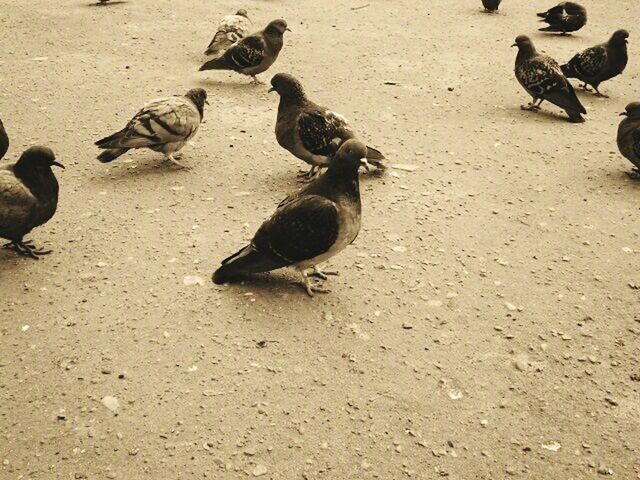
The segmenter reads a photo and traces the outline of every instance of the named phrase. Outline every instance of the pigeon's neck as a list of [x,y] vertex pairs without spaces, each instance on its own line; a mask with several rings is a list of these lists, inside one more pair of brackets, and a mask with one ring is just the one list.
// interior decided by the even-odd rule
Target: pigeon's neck
[[286,93],[281,95],[280,100],[280,108],[284,108],[288,106],[304,106],[307,100],[304,92],[300,89],[293,89]]
[[519,65],[535,56],[537,52],[533,45],[523,45],[519,47],[518,54],[516,60],[516,65]]
[[321,178],[326,187],[327,190],[338,195],[340,194],[345,195],[355,200],[359,200],[360,196],[359,185],[359,170],[357,167],[340,165],[338,161],[338,164],[332,164]]
[[623,58],[627,57],[627,43],[624,41],[609,41],[607,48],[608,52],[612,55],[619,58],[621,57]]
[[58,182],[50,167],[34,167],[19,160],[15,165],[13,169],[15,175],[31,192],[37,199],[49,198],[53,195],[57,195],[58,191]]
[[199,113],[201,121],[203,119],[204,111],[204,102],[200,102],[198,101],[194,98],[188,95],[187,96],[187,97],[196,107]]

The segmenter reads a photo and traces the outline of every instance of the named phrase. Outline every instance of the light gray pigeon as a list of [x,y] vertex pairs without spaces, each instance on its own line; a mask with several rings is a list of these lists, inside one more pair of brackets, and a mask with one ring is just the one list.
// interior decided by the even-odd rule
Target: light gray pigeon
[[174,96],[153,100],[146,104],[128,123],[123,129],[98,141],[94,144],[105,151],[98,155],[98,160],[104,163],[111,162],[131,149],[142,148],[148,148],[154,151],[163,153],[167,159],[179,166],[185,167],[174,158],[175,153],[179,151],[196,133],[203,119],[204,103],[208,104],[206,90],[199,88],[189,90],[184,96]]
[[[247,275],[270,271],[285,267],[295,267],[301,275],[305,289],[311,297],[314,292],[327,293],[324,289],[311,285],[309,275],[325,279],[330,272],[323,272],[318,269],[318,265],[339,253],[354,241],[361,228],[361,210],[358,169],[364,160],[368,147],[353,138],[343,143],[332,159],[327,172],[303,190],[285,199],[270,218],[263,223],[249,244],[223,261],[212,277],[213,283],[222,284]],[[307,274],[308,269],[313,269],[313,273]]]
[[635,173],[630,174],[633,178],[640,179],[640,101],[627,104],[626,110],[619,115],[627,117],[621,121],[618,129],[617,138],[617,144],[620,152],[626,158],[635,166]]
[[270,22],[264,30],[255,33],[241,39],[228,48],[222,55],[207,62],[200,67],[200,71],[209,70],[230,70],[252,77],[254,83],[260,83],[256,76],[265,71],[275,62],[283,46],[283,36],[285,31],[290,31],[285,20],[280,19]]
[[235,14],[225,16],[220,23],[214,37],[211,41],[205,52],[206,55],[221,55],[233,44],[246,36],[249,30],[251,22],[245,9],[240,9]]
[[[298,158],[311,165],[311,169],[305,176],[310,179],[323,168],[328,166],[332,155],[336,151],[332,143],[337,138],[340,142],[357,137],[344,117],[326,108],[316,104],[308,99],[300,82],[294,77],[288,74],[278,73],[271,80],[272,87],[270,91],[275,91],[280,95],[280,99],[275,131],[277,140],[280,145]],[[385,158],[383,154],[374,148],[367,147],[366,159],[382,171],[386,168],[382,162]]]
[[520,83],[533,98],[533,102],[526,106],[521,107],[526,110],[538,111],[544,99],[558,106],[566,111],[571,122],[578,123],[585,121],[581,114],[586,114],[586,111],[578,99],[572,86],[563,74],[561,69],[557,62],[552,58],[537,52],[529,37],[522,35],[517,37],[513,45],[519,48],[515,64],[515,74]]
[[607,97],[597,90],[601,83],[621,74],[624,70],[628,62],[627,41],[629,34],[626,30],[621,29],[616,31],[608,41],[602,44],[591,47],[577,54],[566,64],[561,66],[564,75],[568,78],[576,78],[585,83],[581,87],[586,90],[590,90],[587,85],[591,85],[595,90],[597,96]]
[[24,152],[16,163],[0,165],[0,237],[11,241],[3,247],[15,250],[18,254],[36,259],[41,256],[52,252],[37,248],[31,243],[22,239],[34,228],[44,224],[52,218],[57,209],[59,186],[51,166],[65,167],[56,161],[54,153],[47,147],[36,146],[28,149]]

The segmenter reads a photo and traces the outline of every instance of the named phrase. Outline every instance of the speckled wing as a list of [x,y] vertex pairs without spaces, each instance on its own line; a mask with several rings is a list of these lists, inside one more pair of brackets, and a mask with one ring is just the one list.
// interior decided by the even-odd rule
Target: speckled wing
[[279,208],[268,220],[263,223],[256,233],[252,241],[253,247],[262,253],[281,260],[284,266],[314,258],[327,252],[337,240],[339,231],[339,217],[337,207],[332,201],[317,195],[308,195],[297,199]]
[[238,41],[246,36],[249,28],[249,20],[245,17],[241,15],[228,15],[222,20],[214,37],[207,48],[206,54],[213,54],[222,52]]
[[255,34],[244,38],[234,44],[225,52],[224,57],[231,66],[237,70],[242,70],[260,65],[264,59],[266,54],[266,43],[261,35]]
[[580,77],[585,77],[587,78],[594,77],[601,73],[607,63],[607,49],[603,46],[596,46],[587,49],[575,55],[569,62],[570,65]]
[[19,238],[31,229],[32,218],[37,206],[37,199],[31,192],[14,174],[12,168],[8,167],[0,168],[0,236],[8,238],[16,237]]
[[184,97],[170,97],[154,100],[148,103],[134,117],[120,133],[108,138],[98,146],[102,148],[131,148],[152,147],[177,142],[184,142],[194,135],[200,125],[201,119],[199,112],[190,100]]
[[330,111],[318,108],[313,110],[305,110],[297,117],[297,129],[302,145],[309,151],[315,155],[329,156],[335,152],[330,146],[332,139],[339,138],[346,141],[354,136],[345,118],[340,115]]

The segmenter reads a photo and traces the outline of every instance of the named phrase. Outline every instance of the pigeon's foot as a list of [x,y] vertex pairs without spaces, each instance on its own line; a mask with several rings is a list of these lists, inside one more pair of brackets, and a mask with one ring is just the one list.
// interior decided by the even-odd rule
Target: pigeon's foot
[[536,112],[541,110],[541,108],[539,104],[536,104],[533,102],[525,106],[526,105],[521,105],[521,109],[527,111],[531,111]]
[[630,171],[626,172],[629,178],[630,178],[633,180],[635,180],[640,181],[640,170],[639,168],[635,168]]
[[177,155],[168,155],[167,157],[167,161],[168,160],[177,166],[179,166],[181,169],[190,170],[191,168],[179,162],[176,158]]
[[330,293],[330,289],[325,289],[318,285],[312,285],[308,275],[305,270],[299,270],[302,277],[303,285],[308,295],[313,298],[315,293]]
[[30,241],[14,241],[3,245],[3,248],[13,250],[20,255],[34,259],[39,259],[39,256],[47,255],[53,252],[50,250],[45,250],[42,248],[38,248]]
[[319,278],[323,280],[327,280],[329,275],[330,276],[337,276],[340,274],[336,271],[322,271],[319,267],[315,266],[312,272],[308,274],[308,276],[315,277]]
[[316,179],[320,175],[321,169],[320,167],[314,165],[307,171],[300,171],[297,176],[299,181],[303,183],[308,183]]
[[593,90],[587,85],[589,84],[585,83],[581,85],[580,86],[579,88],[588,92],[590,92]]
[[255,76],[252,76],[252,80],[250,83],[253,85],[265,85],[265,83],[260,80]]
[[609,98],[609,96],[600,92],[597,88],[594,87],[595,91],[595,96],[601,98]]

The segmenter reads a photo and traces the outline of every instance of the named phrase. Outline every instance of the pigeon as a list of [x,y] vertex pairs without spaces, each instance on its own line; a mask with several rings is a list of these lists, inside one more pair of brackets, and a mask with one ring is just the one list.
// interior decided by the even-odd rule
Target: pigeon
[[525,110],[538,111],[544,99],[558,106],[566,111],[571,122],[578,123],[585,121],[581,114],[586,114],[586,110],[579,101],[572,86],[563,73],[558,63],[552,58],[546,55],[538,53],[529,37],[522,35],[517,37],[513,46],[517,46],[519,50],[515,61],[515,73],[518,80],[528,93],[533,97],[533,101],[527,106],[520,107]]
[[[332,152],[332,140],[337,139],[344,141],[357,137],[344,117],[321,106],[314,103],[306,97],[303,87],[297,79],[288,74],[279,73],[272,78],[270,91],[276,91],[280,97],[275,133],[279,144],[298,158],[311,165],[310,171],[304,175],[308,178],[313,178],[321,169],[329,165]],[[383,154],[374,148],[367,147],[366,159],[382,171],[386,168],[382,162],[385,158]]]
[[6,153],[9,147],[10,142],[2,121],[0,119],[0,159],[2,159]]
[[541,17],[541,21],[548,23],[549,25],[538,30],[549,32],[558,32],[564,35],[570,32],[576,31],[582,28],[587,22],[587,13],[584,7],[574,2],[562,2],[545,12],[537,13],[537,17]]
[[206,55],[221,55],[232,45],[239,40],[245,37],[248,32],[250,21],[246,10],[240,9],[233,15],[228,15],[224,17],[219,25],[216,33],[214,37],[211,41],[205,52]]
[[502,0],[482,0],[482,3],[484,7],[487,12],[495,12],[497,11]]
[[336,272],[322,272],[317,265],[339,253],[355,240],[361,228],[361,209],[358,171],[361,164],[366,162],[367,146],[355,139],[350,139],[340,145],[325,174],[299,192],[289,197],[282,202],[271,217],[262,224],[249,244],[223,261],[212,277],[213,283],[222,284],[246,275],[270,271],[285,267],[294,267],[301,275],[304,287],[309,296],[313,296],[314,292],[326,293],[327,291],[310,283],[309,276],[314,276],[326,280],[326,275]]
[[109,136],[97,141],[95,145],[105,150],[96,157],[103,163],[111,162],[131,149],[142,148],[147,148],[164,154],[168,160],[181,167],[186,168],[174,158],[174,153],[183,148],[187,141],[195,135],[203,119],[204,105],[207,101],[207,93],[203,88],[190,89],[184,96],[177,96],[155,99],[146,104],[128,123],[123,129]]
[[635,167],[635,173],[630,174],[633,178],[640,179],[640,101],[629,103],[626,107],[625,111],[619,115],[627,117],[621,121],[618,129],[617,138],[617,144],[619,149],[623,156],[632,162]]
[[48,255],[51,251],[36,248],[32,243],[23,239],[32,229],[45,223],[53,217],[57,209],[59,186],[51,166],[65,167],[56,161],[54,153],[49,147],[36,146],[28,149],[23,153],[17,162],[0,166],[0,237],[11,241],[3,247],[15,250],[18,254],[36,259],[41,255]]
[[232,45],[221,55],[205,63],[200,67],[200,71],[209,70],[232,70],[252,77],[254,83],[261,83],[255,76],[265,71],[275,62],[282,48],[284,31],[290,31],[285,20],[279,19],[270,22],[264,30],[252,34],[241,39]]
[[585,83],[581,87],[586,90],[590,90],[587,85],[591,85],[594,88],[596,96],[605,97],[598,89],[601,83],[621,74],[624,70],[628,62],[627,41],[629,34],[626,30],[621,29],[616,31],[607,42],[587,49],[577,54],[566,64],[561,66],[564,75],[568,78],[576,78]]

